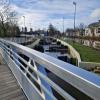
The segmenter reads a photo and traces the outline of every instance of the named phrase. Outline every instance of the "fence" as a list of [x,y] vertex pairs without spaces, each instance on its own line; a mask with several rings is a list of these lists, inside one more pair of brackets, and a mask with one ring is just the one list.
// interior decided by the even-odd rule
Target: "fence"
[[[10,68],[17,80],[24,92],[29,100],[56,100],[60,98],[63,98],[59,100],[70,100],[81,99],[82,97],[91,99],[98,100],[100,99],[100,77],[96,75],[84,70],[70,64],[64,62],[52,57],[47,55],[31,49],[27,47],[17,44],[13,42],[5,41],[7,40],[0,39],[0,52],[2,55],[2,56]],[[70,91],[71,89],[73,93],[72,93],[68,90],[63,87],[64,84],[65,87],[66,85],[66,84],[70,86]],[[62,83],[63,85],[62,85],[58,85]],[[78,92],[78,97],[77,95]],[[53,78],[54,76],[54,80]]]

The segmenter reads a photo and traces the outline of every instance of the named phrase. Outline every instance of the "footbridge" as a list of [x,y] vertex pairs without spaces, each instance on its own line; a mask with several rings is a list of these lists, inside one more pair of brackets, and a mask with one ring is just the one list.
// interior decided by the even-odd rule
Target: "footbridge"
[[[0,39],[0,52],[2,56],[3,62],[4,60],[4,65],[0,65],[0,100],[47,100],[100,100],[100,76],[98,76],[94,74],[77,67],[57,59],[29,48],[16,43],[12,42],[2,39]],[[9,86],[12,87],[14,88],[9,88]],[[18,99],[16,98],[19,97]]]

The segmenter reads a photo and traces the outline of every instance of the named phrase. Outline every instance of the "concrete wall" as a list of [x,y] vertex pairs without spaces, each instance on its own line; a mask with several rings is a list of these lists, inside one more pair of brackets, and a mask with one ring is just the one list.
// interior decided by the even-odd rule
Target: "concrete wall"
[[59,41],[63,44],[67,46],[68,46],[68,47],[70,51],[70,53],[73,58],[77,58],[78,60],[78,66],[80,61],[81,63],[81,58],[79,53],[69,44],[59,39],[56,40]]
[[79,67],[83,68],[84,69],[90,70],[91,68],[100,67],[100,63],[92,62],[79,62]]
[[89,70],[92,68],[99,67],[100,67],[100,63],[92,62],[85,62],[81,61],[81,58],[79,53],[69,44],[61,40],[57,39],[57,41],[59,41],[63,44],[68,46],[70,50],[70,53],[73,58],[77,58],[78,60],[78,66],[84,69]]
[[37,39],[36,41],[29,45],[27,45],[27,47],[32,48],[39,43],[40,39]]

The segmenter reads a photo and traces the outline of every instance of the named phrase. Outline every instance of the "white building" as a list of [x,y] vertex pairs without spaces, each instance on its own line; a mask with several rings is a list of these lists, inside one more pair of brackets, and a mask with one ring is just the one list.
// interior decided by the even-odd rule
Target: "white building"
[[99,22],[96,22],[89,25],[88,26],[85,30],[85,36],[91,36],[92,37],[93,36],[100,37],[100,19]]
[[85,36],[92,36],[91,31],[91,29],[87,27],[85,30]]

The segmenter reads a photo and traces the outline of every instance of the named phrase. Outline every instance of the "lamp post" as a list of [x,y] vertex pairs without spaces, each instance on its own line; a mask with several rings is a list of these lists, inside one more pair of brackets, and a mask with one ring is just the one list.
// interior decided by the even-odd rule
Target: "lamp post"
[[25,27],[25,16],[23,16],[24,20],[24,29]]
[[30,24],[29,22],[30,28],[33,28],[31,26],[31,22]]
[[64,34],[64,16],[63,18],[63,36]]
[[59,26],[58,28],[59,23],[57,21],[57,27],[56,25],[57,33],[56,37],[58,38],[59,36]]
[[75,26],[76,14],[76,2],[73,2],[74,7],[75,5],[74,17],[74,32],[75,30]]
[[26,40],[26,31],[25,20],[25,16],[23,16],[24,20],[24,28],[25,38],[25,42]]

